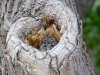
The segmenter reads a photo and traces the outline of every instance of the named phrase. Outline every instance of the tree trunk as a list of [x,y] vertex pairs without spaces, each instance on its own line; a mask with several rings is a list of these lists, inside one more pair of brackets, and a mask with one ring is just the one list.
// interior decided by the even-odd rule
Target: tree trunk
[[[1,41],[2,39],[3,56],[2,61],[2,75],[95,75],[95,74],[91,65],[90,60],[86,52],[86,46],[83,40],[82,39],[82,23],[77,13],[74,0],[3,0],[2,3],[1,24],[1,28],[2,36]],[[49,50],[49,46],[46,46],[46,50],[44,51],[41,50],[28,45],[29,44],[25,43],[25,38],[29,35],[31,31],[35,30],[39,32],[44,26],[44,28],[46,32],[45,25],[50,22],[48,22],[44,23],[42,18],[47,15],[52,18],[55,22],[51,27],[51,29],[53,25],[56,27],[56,30],[52,33],[55,38],[56,38],[60,37],[58,34],[62,35],[61,36],[60,40],[60,41],[56,39],[58,42],[58,44],[53,47],[53,48]],[[41,43],[41,47],[44,44],[46,43]],[[51,19],[50,23],[51,25],[52,20]],[[48,37],[47,42],[49,39]],[[37,43],[37,42],[38,41],[34,42]],[[49,34],[51,31],[48,33]]]
[[79,13],[81,19],[83,19],[86,15],[90,9],[92,5],[95,0],[87,0],[89,1],[85,0],[75,0],[78,13]]

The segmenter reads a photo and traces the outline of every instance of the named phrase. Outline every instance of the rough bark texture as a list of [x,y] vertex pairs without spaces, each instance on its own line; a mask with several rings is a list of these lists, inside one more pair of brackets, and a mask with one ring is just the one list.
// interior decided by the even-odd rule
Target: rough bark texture
[[[95,74],[91,65],[90,60],[86,52],[86,48],[85,44],[82,39],[82,23],[77,13],[74,0],[3,0],[2,3],[1,21],[2,41],[2,50],[4,54],[2,56],[2,65],[1,67],[2,71],[2,75],[95,75]],[[66,26],[63,34],[59,42],[55,47],[50,50],[49,50],[42,52],[37,49],[30,46],[24,43],[24,38],[33,30],[40,30],[42,26],[44,26],[42,21],[41,18],[46,15],[49,15],[53,17],[56,21],[56,24],[58,28],[61,28],[62,25]]]

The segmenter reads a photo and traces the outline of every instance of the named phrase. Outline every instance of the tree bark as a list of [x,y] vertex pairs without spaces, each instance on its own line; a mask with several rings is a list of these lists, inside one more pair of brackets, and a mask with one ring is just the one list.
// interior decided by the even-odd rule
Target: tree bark
[[92,5],[95,0],[87,0],[89,1],[85,0],[75,0],[76,5],[78,13],[79,13],[81,19],[82,19],[86,16],[90,9]]
[[[74,0],[29,0],[3,0],[2,3],[1,24],[1,28],[2,36],[1,40],[2,40],[3,55],[2,62],[2,75],[95,75],[93,68],[92,68],[90,60],[86,52],[86,46],[82,38],[82,23],[77,13]],[[30,46],[24,42],[25,37],[33,30],[37,30],[38,32],[42,27],[46,26],[43,24],[42,17],[46,15],[52,16],[55,21],[55,24],[57,28],[61,30],[62,26],[65,28],[58,44],[50,50],[44,51],[38,51],[40,50],[31,46]]]

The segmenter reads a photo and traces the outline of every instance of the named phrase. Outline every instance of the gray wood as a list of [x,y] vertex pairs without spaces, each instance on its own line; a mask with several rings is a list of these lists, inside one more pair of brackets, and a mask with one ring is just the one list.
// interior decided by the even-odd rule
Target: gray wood
[[79,13],[81,19],[84,19],[85,15],[86,16],[93,4],[93,2],[96,0],[87,0],[89,1],[85,0],[75,0],[76,5],[78,13]]
[[[1,19],[2,43],[2,48],[3,54],[1,70],[2,68],[2,75],[95,75],[92,65],[87,53],[86,52],[86,46],[82,38],[82,24],[81,20],[80,20],[76,9],[74,0],[29,0],[3,0],[1,9],[2,9],[1,15]],[[41,20],[42,17],[46,15],[49,15],[54,17],[54,18],[57,22],[56,24],[60,29],[63,25],[65,28],[63,34],[60,40],[57,45],[50,50],[44,51],[44,52],[30,46],[24,43],[24,38],[33,30],[40,30],[41,26],[43,26],[43,22]]]

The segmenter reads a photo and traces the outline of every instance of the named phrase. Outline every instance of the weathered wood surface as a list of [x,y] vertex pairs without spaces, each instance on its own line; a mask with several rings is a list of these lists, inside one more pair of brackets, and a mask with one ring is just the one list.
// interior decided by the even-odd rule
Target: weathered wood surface
[[[2,75],[95,75],[93,69],[91,65],[90,60],[86,52],[86,47],[82,39],[82,25],[81,21],[78,16],[73,0],[66,0],[67,5],[63,1],[53,0],[9,0],[3,0],[2,5],[1,23],[2,35],[2,43],[5,47],[3,48],[4,56],[2,60]],[[24,43],[24,38],[33,30],[37,30],[39,31],[44,24],[43,23],[41,19],[41,18],[46,15],[48,15],[53,16],[56,21],[56,24],[58,28],[60,28],[64,25],[65,29],[63,32],[63,34],[59,42],[55,47],[50,50],[49,50],[42,52],[37,49],[30,46]]]

